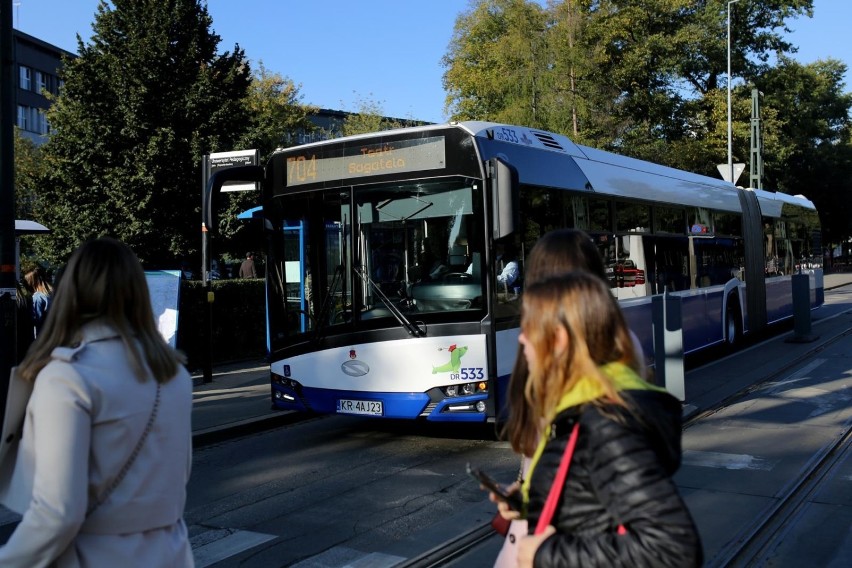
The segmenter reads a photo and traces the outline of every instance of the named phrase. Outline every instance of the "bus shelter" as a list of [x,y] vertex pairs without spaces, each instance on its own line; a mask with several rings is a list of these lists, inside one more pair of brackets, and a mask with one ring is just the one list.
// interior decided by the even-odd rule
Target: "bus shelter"
[[50,229],[41,224],[34,221],[15,219],[15,268],[16,280],[20,280],[20,237],[24,235],[42,234],[49,233]]

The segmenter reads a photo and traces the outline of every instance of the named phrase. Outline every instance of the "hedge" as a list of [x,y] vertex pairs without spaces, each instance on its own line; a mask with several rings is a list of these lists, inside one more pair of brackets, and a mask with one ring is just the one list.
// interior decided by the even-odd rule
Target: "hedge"
[[[214,296],[212,307],[212,360],[213,364],[263,357],[266,353],[265,290],[263,279],[234,279],[212,281],[211,285]],[[209,343],[207,336],[207,292],[201,280],[182,280],[180,289],[177,343],[177,348],[187,354],[189,370],[196,371],[202,368]]]

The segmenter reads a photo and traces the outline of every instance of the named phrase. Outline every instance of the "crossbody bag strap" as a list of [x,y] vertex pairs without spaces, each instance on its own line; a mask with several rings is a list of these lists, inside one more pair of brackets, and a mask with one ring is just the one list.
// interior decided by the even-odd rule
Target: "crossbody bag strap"
[[579,421],[574,426],[552,485],[541,514],[538,520],[534,534],[542,534],[550,522],[554,514],[565,482],[577,441],[579,430]]
[[152,428],[157,415],[160,401],[161,384],[155,380],[157,387],[155,399],[148,421],[144,430],[133,451],[124,465],[103,494],[90,504],[86,513],[87,518],[106,501],[111,494],[122,481],[140,453],[142,447]]
[[[575,424],[567,445],[546,501],[541,515],[538,520],[534,534],[538,535],[542,533],[550,523],[555,512],[561,492],[565,482],[575,448],[579,432],[579,422]],[[620,535],[627,535],[627,529],[623,524],[619,524],[615,532]]]

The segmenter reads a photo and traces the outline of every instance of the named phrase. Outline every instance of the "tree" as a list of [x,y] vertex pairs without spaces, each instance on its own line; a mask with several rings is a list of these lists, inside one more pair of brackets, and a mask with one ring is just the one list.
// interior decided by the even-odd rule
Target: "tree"
[[[530,0],[479,0],[457,18],[454,34],[443,61],[448,112],[456,120],[490,120],[512,122],[567,134],[577,141],[641,158],[672,163],[684,161],[670,151],[670,144],[677,143],[703,162],[690,164],[704,171],[723,160],[726,150],[716,157],[698,150],[695,141],[722,134],[720,139],[709,141],[714,148],[726,148],[726,116],[718,114],[719,87],[727,72],[727,2],[723,0],[552,0],[545,9]],[[737,38],[731,51],[734,74],[750,82],[767,68],[770,55],[787,53],[794,48],[780,34],[789,18],[812,13],[812,0],[758,0],[739,5],[732,18],[732,36]],[[747,137],[739,139],[738,148],[748,155]],[[724,129],[719,130],[718,118],[723,118]]]
[[[14,132],[15,188],[15,218],[31,220],[38,218],[36,199],[44,172],[40,149],[35,143],[21,134],[20,130],[16,127]],[[32,245],[34,241],[45,238],[41,236],[23,237],[20,241],[20,253],[22,258],[33,257],[32,250]]]
[[542,95],[546,92],[545,75],[549,62],[546,56],[545,32],[548,14],[539,4],[525,0],[481,0],[457,18],[452,39],[442,63],[446,70],[442,80],[447,93],[445,109],[453,120],[487,120],[520,124],[542,128],[547,128],[546,111],[543,107]]
[[14,130],[15,183],[15,213],[16,219],[32,219],[36,214],[36,207],[35,202],[41,178],[42,180],[44,170],[39,147],[29,139],[23,136],[16,126]]
[[852,94],[843,92],[846,65],[830,58],[806,66],[783,56],[776,67],[769,70],[758,79],[758,86],[764,97],[764,106],[775,109],[778,116],[775,135],[771,144],[764,144],[765,186],[790,194],[802,194],[814,201],[822,220],[825,242],[840,243],[852,234],[852,133]]
[[401,121],[385,117],[381,103],[368,98],[356,96],[356,104],[358,108],[355,112],[349,114],[344,118],[341,131],[341,136],[348,136],[357,134],[368,133],[398,128],[412,124],[414,121]]
[[62,75],[64,86],[48,114],[53,133],[43,149],[49,176],[38,195],[39,220],[53,229],[52,239],[40,240],[42,257],[58,264],[85,238],[108,234],[127,242],[147,267],[176,267],[179,258],[197,257],[200,246],[200,156],[211,152],[233,150],[250,120],[246,100],[251,74],[242,50],[236,45],[232,53],[216,54],[220,38],[211,29],[211,18],[202,0],[111,0],[111,4],[101,0],[94,19],[91,43],[84,45],[78,35],[78,58],[66,61]]
[[295,84],[292,80],[277,73],[268,71],[261,60],[252,78],[246,101],[250,118],[249,126],[238,143],[241,148],[259,149],[263,164],[276,148],[289,146],[293,144],[295,134],[299,132],[310,132],[315,128],[308,116],[317,111],[317,107],[301,104],[300,85]]
[[[296,134],[312,132],[315,127],[308,116],[316,111],[316,107],[301,104],[300,86],[281,74],[268,71],[261,61],[253,74],[245,102],[248,113],[248,126],[232,150],[258,149],[260,156],[260,164],[266,164],[275,149],[293,145],[297,139]],[[257,231],[251,230],[257,225],[237,218],[240,213],[258,205],[261,197],[255,191],[225,192],[219,202],[219,224],[216,242],[216,254],[241,259],[247,250],[257,249],[260,238]]]

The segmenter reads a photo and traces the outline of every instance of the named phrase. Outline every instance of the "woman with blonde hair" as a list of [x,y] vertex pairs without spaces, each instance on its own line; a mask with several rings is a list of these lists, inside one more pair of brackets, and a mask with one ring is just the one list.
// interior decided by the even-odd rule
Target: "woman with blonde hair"
[[[538,440],[528,475],[521,488],[525,515],[532,530],[518,542],[518,565],[524,567],[583,566],[700,566],[702,559],[700,540],[692,519],[671,478],[680,465],[681,403],[661,388],[649,384],[640,377],[641,369],[626,322],[606,283],[586,272],[572,272],[540,281],[526,288],[523,299],[522,331],[519,339],[529,371],[524,396],[532,417],[540,426]],[[510,519],[519,516],[502,503],[497,506]]]
[[[598,278],[608,285],[608,278],[603,258],[589,235],[583,231],[571,227],[549,231],[538,239],[527,257],[525,265],[525,280],[528,286],[571,271],[584,271]],[[524,399],[528,373],[527,362],[520,347],[510,379],[507,396],[508,404],[508,416],[503,433],[507,437],[515,451],[522,456],[518,480],[509,490],[518,490],[529,466],[529,460],[537,446],[540,434],[540,424],[533,416],[529,406]],[[528,532],[526,520],[514,519],[507,528],[505,541],[495,561],[495,568],[510,568],[516,566],[517,550],[517,541]],[[640,374],[644,376],[644,358],[638,338],[630,331],[635,358],[643,365]]]
[[26,287],[31,295],[32,311],[32,319],[34,323],[34,335],[36,336],[40,333],[46,319],[47,314],[52,298],[53,289],[49,282],[44,270],[41,266],[37,266],[25,274],[23,279]]
[[191,429],[192,385],[181,355],[168,346],[156,328],[144,271],[132,251],[126,245],[108,237],[86,242],[74,252],[59,283],[45,326],[12,378],[13,386],[26,385],[33,390],[24,413],[20,407],[11,409],[24,424],[13,424],[20,439],[17,450],[0,462],[0,496],[7,507],[24,515],[0,553],[0,565],[5,567],[76,566],[193,566],[193,561],[183,514],[191,461]]

